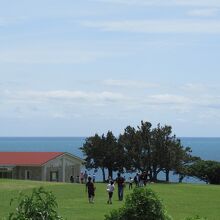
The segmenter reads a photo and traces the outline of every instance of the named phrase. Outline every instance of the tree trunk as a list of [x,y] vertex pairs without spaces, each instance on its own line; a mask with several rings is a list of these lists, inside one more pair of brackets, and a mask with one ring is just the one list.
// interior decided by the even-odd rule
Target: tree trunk
[[113,172],[112,168],[108,168],[108,177],[111,177],[113,180]]
[[153,167],[153,172],[152,170],[153,174],[152,179],[153,181],[157,181],[157,177],[158,173],[156,168]]
[[171,171],[167,170],[166,169],[165,175],[166,173],[166,182],[169,182],[169,172]]
[[106,182],[105,175],[105,169],[104,168],[100,168],[102,169],[103,181],[104,182]]
[[179,175],[179,183],[183,183],[182,182],[185,176],[180,174]]
[[153,177],[152,170],[152,169],[149,169],[149,174],[148,172],[149,178],[149,179],[151,182]]

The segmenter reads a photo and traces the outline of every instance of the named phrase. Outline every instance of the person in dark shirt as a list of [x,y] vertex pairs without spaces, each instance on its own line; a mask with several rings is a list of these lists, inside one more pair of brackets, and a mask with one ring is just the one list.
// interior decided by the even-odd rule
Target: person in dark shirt
[[74,181],[74,179],[72,175],[70,178],[70,182],[73,183]]
[[118,185],[118,197],[119,201],[122,201],[123,199],[123,192],[125,184],[125,179],[122,177],[121,176],[119,172],[117,175],[119,177],[116,178],[116,182]]
[[139,174],[137,173],[134,178],[134,180],[136,187],[139,187]]
[[94,183],[90,180],[93,178],[89,177],[88,178],[88,182],[86,184],[86,190],[88,193],[89,204],[90,203],[94,203],[95,192],[95,188]]

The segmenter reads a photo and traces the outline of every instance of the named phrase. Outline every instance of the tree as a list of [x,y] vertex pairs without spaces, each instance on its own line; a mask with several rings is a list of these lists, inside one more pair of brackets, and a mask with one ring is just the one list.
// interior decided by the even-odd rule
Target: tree
[[161,127],[159,123],[158,126],[152,130],[152,146],[153,144],[152,150],[153,148],[152,155],[152,164],[153,180],[157,180],[157,176],[159,172],[163,171],[166,175],[166,181],[169,182],[169,175],[170,171],[181,169],[179,168],[182,167],[183,161],[186,156],[187,153],[190,153],[181,145],[181,141],[174,135],[172,135],[172,127],[166,125]]
[[192,156],[191,153],[192,152],[190,147],[186,147],[184,150],[183,159],[182,157],[182,162],[181,166],[178,166],[174,171],[174,173],[179,175],[179,183],[182,183],[183,179],[188,176],[191,176],[191,167],[192,165],[200,160],[201,160],[201,158],[196,156]]
[[104,133],[101,137],[97,134],[93,137],[87,138],[85,144],[81,149],[86,157],[87,167],[92,168],[101,168],[103,172],[103,180],[105,180],[105,168],[108,169],[109,176],[112,176],[112,171],[121,171],[124,169],[128,172],[140,171],[148,173],[150,180],[156,181],[158,175],[162,170],[166,175],[166,181],[169,181],[169,175],[170,171],[175,171],[182,175],[184,170],[192,158],[191,155],[191,149],[183,147],[180,140],[176,136],[172,134],[172,127],[167,125],[163,126],[158,125],[156,128],[152,129],[152,126],[150,122],[141,121],[141,125],[136,127],[127,126],[124,131],[117,140],[113,133],[109,131],[105,137]]
[[85,159],[86,161],[86,167],[89,168],[101,168],[103,173],[103,181],[105,181],[105,169],[108,169],[108,175],[112,177],[113,173],[113,171],[123,170],[124,156],[123,148],[119,145],[117,140],[116,138],[111,131],[108,131],[106,135],[99,136],[98,133],[94,136],[87,138],[85,143],[81,149],[86,157]]
[[136,129],[133,127],[129,126],[125,128],[124,133],[120,135],[119,140],[119,145],[121,145],[124,150],[125,154],[126,161],[125,168],[130,171],[134,171],[138,170],[143,171],[147,171],[150,169],[151,161],[151,142],[150,144],[151,138],[151,123],[141,121],[141,126]]
[[82,151],[85,157],[86,164],[85,164],[87,168],[96,168],[94,169],[100,168],[102,169],[103,179],[104,182],[105,180],[105,168],[103,165],[104,155],[105,153],[103,147],[103,143],[102,136],[101,138],[98,134],[94,134],[96,135],[87,138],[83,146],[83,147],[80,148]]
[[195,177],[207,183],[214,184],[220,184],[220,162],[207,160],[208,161],[203,160],[199,160],[190,166],[190,170],[189,175],[193,177]]
[[125,130],[123,134],[119,138],[119,143],[123,148],[125,152],[126,162],[125,166],[127,170],[137,171],[145,171],[148,173],[150,180],[157,181],[157,176],[161,171],[165,172],[166,176],[166,181],[169,181],[169,175],[170,171],[180,169],[186,156],[189,152],[182,146],[180,140],[174,135],[172,135],[172,126],[160,126],[160,123],[155,129],[151,129],[152,126],[150,122],[144,122],[142,121],[140,126],[138,126],[136,130],[134,127],[128,126]]
[[161,127],[159,123],[158,126],[152,130],[152,155],[152,178],[155,182],[157,179],[157,175],[164,169],[169,166],[171,155],[171,150],[169,149],[169,145],[171,146],[169,142],[169,136],[171,133],[171,127],[165,126],[166,127]]
[[108,169],[108,176],[113,176],[113,171],[121,171],[123,170],[124,160],[124,153],[123,148],[119,145],[117,140],[116,138],[111,131],[108,131],[106,135],[107,136],[102,135],[103,147],[103,148],[105,152],[103,160],[103,166]]

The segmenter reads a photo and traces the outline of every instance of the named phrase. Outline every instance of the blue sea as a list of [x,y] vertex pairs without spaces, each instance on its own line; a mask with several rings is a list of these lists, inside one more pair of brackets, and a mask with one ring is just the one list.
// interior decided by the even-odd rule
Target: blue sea
[[[79,148],[82,146],[85,141],[86,137],[0,137],[0,151],[45,151],[68,152],[80,157],[83,158],[83,155]],[[191,147],[193,156],[199,156],[203,159],[208,160],[213,160],[220,161],[220,138],[202,138],[182,137],[181,140],[182,144],[186,147]],[[195,179],[191,178],[186,178],[184,182],[191,182],[202,183]],[[102,180],[101,172],[97,172],[97,179]],[[171,174],[171,181],[177,181],[177,177]],[[160,179],[164,179],[164,175],[162,173],[159,177]],[[92,170],[88,172],[93,172]],[[129,174],[125,175],[128,176]]]

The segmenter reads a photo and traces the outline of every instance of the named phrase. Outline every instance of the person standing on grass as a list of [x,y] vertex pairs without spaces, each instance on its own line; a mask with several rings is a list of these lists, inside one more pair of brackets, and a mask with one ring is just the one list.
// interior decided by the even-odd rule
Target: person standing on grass
[[109,183],[112,181],[112,177],[110,175],[107,180],[108,184]]
[[83,177],[86,184],[88,180],[88,176],[87,171],[85,171]]
[[95,183],[96,176],[94,171],[93,175],[92,179],[93,177],[93,183]]
[[144,171],[144,185],[145,187],[147,183],[147,179],[148,175],[146,171]]
[[93,182],[91,180],[93,179],[90,177],[88,177],[88,182],[86,184],[86,190],[88,193],[89,204],[90,203],[94,203],[95,191],[95,187]]
[[125,180],[122,176],[121,178],[121,174],[119,172],[117,175],[116,181],[118,185],[118,197],[119,201],[122,201],[123,199],[123,193],[125,184]]
[[74,181],[74,180],[73,176],[70,176],[70,182],[73,183]]
[[139,174],[137,173],[134,178],[134,181],[137,188],[139,185]]
[[114,181],[111,180],[109,184],[107,185],[108,199],[107,203],[110,204],[112,204],[112,198],[115,187],[114,185]]
[[139,177],[139,186],[142,187],[144,186],[144,173],[142,172]]
[[133,185],[133,180],[130,176],[129,179],[129,190],[133,188],[132,183]]

